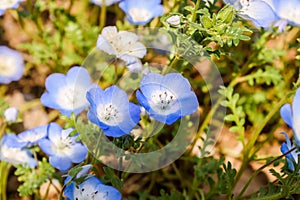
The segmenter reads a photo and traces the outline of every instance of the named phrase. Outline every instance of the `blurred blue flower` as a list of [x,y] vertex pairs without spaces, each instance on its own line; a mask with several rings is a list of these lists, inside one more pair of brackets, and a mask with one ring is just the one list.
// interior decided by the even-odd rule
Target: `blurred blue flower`
[[235,9],[239,11],[239,15],[247,20],[251,20],[256,27],[262,27],[269,30],[272,26],[277,27],[279,32],[282,32],[288,24],[295,26],[300,26],[300,0],[284,0],[286,1],[278,0],[223,0],[227,4],[233,5]]
[[56,123],[50,123],[48,129],[48,137],[40,140],[39,145],[43,152],[44,152],[50,157],[49,160],[50,164],[56,168],[62,171],[68,170],[72,165],[72,163],[79,163],[83,161],[86,157],[87,153],[87,148],[81,143],[76,141],[77,135],[70,137],[69,134],[74,130],[71,128],[64,130]]
[[4,14],[4,12],[8,9],[16,9],[19,5],[19,3],[24,1],[26,0],[1,0],[0,5],[0,16]]
[[154,17],[157,17],[163,15],[164,11],[164,10],[163,6],[159,3],[161,3],[161,0],[123,0],[119,5],[119,6],[126,14],[126,20],[135,25],[144,25],[151,21]]
[[102,6],[103,2],[104,2],[106,6],[109,6],[122,0],[91,0],[91,2],[99,6]]
[[14,107],[11,107],[7,109],[4,112],[4,117],[5,121],[10,123],[15,122],[17,121],[18,113],[18,109]]
[[39,141],[47,136],[47,133],[49,125],[45,125],[43,126],[39,126],[32,129],[27,130],[22,132],[17,135],[18,139],[19,142],[23,142],[27,144],[25,145],[28,147],[38,144]]
[[287,23],[294,26],[300,26],[300,0],[284,0],[286,1],[278,0],[265,0],[272,8],[277,15],[281,20],[282,21],[286,21],[286,23]]
[[148,111],[150,116],[159,121],[165,123],[169,125],[173,123],[180,118],[187,115],[194,113],[197,109],[199,104],[197,98],[195,94],[192,90],[191,86],[188,80],[178,73],[170,73],[164,76],[159,74],[153,73],[149,73],[142,78],[140,86],[140,91],[137,91],[136,95],[138,100],[143,107]]
[[9,48],[5,46],[0,46],[0,61],[1,59],[0,68],[0,84],[9,84],[10,82],[19,80],[22,76],[24,71],[24,61],[22,56],[19,52]]
[[[104,185],[99,179],[95,177],[91,177],[80,184],[78,185],[77,186],[75,182],[72,182],[68,185],[66,187],[64,191],[64,195],[66,196],[66,200],[84,199],[93,200],[121,200],[122,198],[121,194],[118,190],[111,186]],[[65,184],[68,182],[71,177],[67,177]]]
[[279,18],[269,4],[263,0],[222,0],[227,4],[233,5],[235,9],[239,11],[238,13],[241,17],[246,19],[252,21],[254,25],[258,28],[262,27],[266,29],[269,29]]
[[85,68],[76,66],[70,69],[66,75],[58,73],[54,73],[47,77],[45,85],[47,90],[42,96],[41,99],[42,104],[47,107],[59,110],[64,115],[70,116],[73,111],[76,115],[83,111],[88,105],[86,98],[86,92],[93,87],[95,87],[95,85],[91,83],[91,79],[89,73]]
[[120,89],[116,86],[112,86],[103,91],[99,88],[94,88],[87,92],[87,98],[90,104],[90,108],[87,115],[89,120],[93,123],[98,125],[103,131],[105,135],[115,137],[119,137],[123,135],[128,134],[139,121],[140,119],[140,110],[139,106],[129,102],[127,95],[124,91]]
[[[293,162],[297,163],[298,165],[298,155],[300,155],[300,152],[295,149],[295,150],[286,155],[288,165],[289,169],[294,170],[295,170],[295,167]],[[285,134],[286,139],[286,143],[283,143],[281,147],[281,151],[284,155],[286,153],[295,147],[291,142],[287,134],[283,132],[284,136]]]
[[[18,144],[18,142],[16,139],[16,135],[12,134],[7,134],[5,135],[4,135],[0,143],[0,160],[14,165],[23,164],[27,164],[32,168],[34,168],[37,164],[37,162],[33,157],[32,153],[27,149],[23,148],[25,144]],[[13,146],[11,145],[14,144]]]
[[107,53],[107,54],[116,56],[116,58],[120,59],[126,62],[126,65],[130,65],[136,63],[138,63],[139,59],[144,57],[146,53],[146,48],[142,43],[137,40],[139,40],[138,36],[134,33],[126,31],[120,31],[118,32],[116,27],[114,26],[109,26],[104,28],[98,38],[97,43],[97,48]]
[[287,124],[287,125],[293,129],[293,131],[297,145],[300,146],[300,126],[299,122],[300,114],[300,88],[298,88],[294,97],[293,101],[292,106],[290,104],[286,104],[281,107],[280,112],[282,118]]

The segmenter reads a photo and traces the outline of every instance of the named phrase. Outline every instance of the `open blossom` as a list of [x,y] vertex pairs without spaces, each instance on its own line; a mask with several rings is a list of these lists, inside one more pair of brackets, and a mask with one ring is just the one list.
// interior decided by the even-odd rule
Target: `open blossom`
[[162,5],[160,4],[162,0],[123,0],[119,5],[119,6],[126,14],[126,20],[133,24],[138,25],[144,25],[151,21],[154,17],[156,17],[160,16],[164,13],[164,9]]
[[0,61],[1,59],[0,66],[0,84],[9,84],[10,82],[19,80],[22,76],[24,71],[24,61],[22,56],[19,52],[9,48],[5,46],[0,46]]
[[18,139],[19,142],[26,143],[26,146],[30,146],[38,144],[39,141],[47,136],[48,129],[48,125],[43,125],[45,126],[39,126],[22,132],[17,135]]
[[[289,169],[293,170],[295,169],[294,164],[293,162],[298,163],[298,156],[300,153],[299,151],[295,149],[295,150],[286,155],[288,165]],[[287,134],[286,133],[282,133],[285,135],[286,139],[286,143],[283,143],[281,147],[281,151],[284,155],[286,153],[295,147],[291,142]]]
[[14,9],[18,7],[20,2],[26,1],[24,0],[1,0],[0,3],[0,16],[3,15],[4,12],[8,9]]
[[70,69],[66,75],[58,73],[54,73],[47,77],[45,85],[46,85],[47,92],[42,95],[41,100],[42,104],[47,107],[59,110],[63,114],[70,116],[73,111],[76,115],[83,111],[88,105],[88,103],[85,97],[87,91],[91,88],[96,86],[91,83],[91,79],[89,73],[85,68],[76,66]]
[[199,104],[197,98],[195,94],[192,90],[189,81],[180,74],[178,73],[170,73],[164,76],[156,73],[149,73],[142,78],[140,87],[140,91],[137,91],[136,95],[138,100],[143,107],[148,111],[149,115],[160,122],[165,123],[169,125],[173,123],[180,118],[187,115],[194,113],[197,109]]
[[50,164],[56,168],[63,171],[67,170],[72,167],[72,163],[79,163],[83,161],[86,157],[87,153],[87,148],[81,143],[76,141],[77,136],[69,136],[73,129],[71,128],[64,130],[56,123],[51,123],[48,128],[48,137],[40,140],[39,145],[43,152],[44,152],[50,157],[49,160]]
[[31,167],[33,168],[37,165],[37,161],[34,159],[32,154],[28,149],[24,148],[24,144],[19,144],[18,146],[18,142],[16,139],[16,135],[12,134],[5,134],[0,142],[0,160],[14,165],[23,164],[27,164]]
[[[64,191],[64,195],[66,196],[66,200],[74,200],[76,199],[81,200],[85,199],[90,200],[121,200],[122,198],[121,194],[118,190],[111,186],[104,185],[99,179],[95,177],[91,177],[84,181],[80,184],[76,186],[76,182],[72,182],[68,185],[66,187]],[[64,182],[67,183],[71,177],[67,177],[66,181]]]
[[146,48],[142,43],[137,40],[139,40],[138,36],[134,33],[126,31],[120,31],[118,32],[116,27],[114,26],[109,26],[104,28],[98,38],[97,43],[97,47],[98,49],[103,51],[110,55],[113,55],[122,60],[126,62],[126,65],[130,65],[139,61],[137,60],[145,56],[146,52]]
[[120,89],[116,86],[112,86],[103,91],[99,88],[94,88],[90,90],[87,94],[87,98],[90,104],[90,108],[87,115],[89,120],[93,123],[98,125],[103,131],[105,135],[115,137],[119,137],[123,135],[128,134],[139,121],[140,119],[140,110],[139,106],[129,102],[127,95],[124,91]]
[[300,0],[284,0],[286,1],[278,0],[223,0],[227,4],[233,5],[235,9],[239,11],[239,15],[244,18],[252,21],[256,27],[262,27],[269,30],[272,26],[277,27],[279,31],[283,31],[287,24],[299,26],[300,24]]
[[91,2],[99,6],[102,6],[103,2],[104,2],[106,6],[109,6],[122,0],[91,0]]
[[300,146],[300,126],[299,122],[300,114],[300,88],[297,90],[293,100],[292,107],[290,104],[286,104],[281,107],[280,112],[282,118],[287,124],[287,125],[293,129],[294,135],[298,146],[299,144]]

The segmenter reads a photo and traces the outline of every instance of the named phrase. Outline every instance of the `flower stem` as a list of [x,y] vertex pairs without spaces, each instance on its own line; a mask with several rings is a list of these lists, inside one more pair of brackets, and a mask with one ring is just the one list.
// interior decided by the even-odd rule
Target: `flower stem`
[[9,164],[4,162],[0,162],[0,170],[1,174],[0,191],[0,196],[1,200],[7,200],[6,192],[7,186],[7,182],[9,171],[10,166]]
[[252,175],[248,180],[246,184],[243,188],[239,194],[236,199],[241,199],[242,196],[254,178],[266,167],[275,162],[279,160],[293,151],[296,150],[296,147],[295,147],[291,149],[282,155],[276,158],[262,166],[252,174]]
[[176,55],[173,59],[171,63],[170,64],[170,65],[164,67],[163,72],[162,70],[162,75],[164,75],[170,71],[170,69],[175,68],[175,67],[179,62],[181,60],[179,56]]
[[[256,129],[251,137],[250,141],[247,143],[243,153],[243,161],[241,166],[239,170],[238,171],[235,181],[235,186],[232,188],[234,189],[236,185],[244,171],[244,169],[248,166],[249,162],[253,159],[255,153],[252,153],[250,156],[251,151],[257,140],[260,134],[263,129],[274,115],[275,115],[283,104],[287,102],[287,100],[292,93],[289,93],[286,97],[281,99],[273,108],[267,115],[262,123],[260,123],[260,126],[256,128]],[[252,180],[251,178],[249,183],[249,185]]]
[[100,17],[100,26],[99,24],[100,28],[100,32],[102,30],[106,23],[106,15],[107,9],[106,4],[106,0],[102,0],[102,3]]
[[196,4],[195,5],[194,9],[192,13],[192,17],[191,21],[194,22],[196,21],[196,17],[197,15],[196,11],[198,10],[200,6],[201,0],[197,0]]

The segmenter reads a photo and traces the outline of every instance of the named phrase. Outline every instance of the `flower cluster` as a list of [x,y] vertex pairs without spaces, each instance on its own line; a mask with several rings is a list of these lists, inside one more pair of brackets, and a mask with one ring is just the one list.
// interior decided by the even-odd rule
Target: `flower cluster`
[[272,26],[277,27],[279,32],[282,32],[288,24],[295,26],[300,26],[300,0],[288,0],[284,1],[280,0],[237,0],[239,1],[231,0],[224,0],[225,3],[235,6],[233,7],[240,12],[239,15],[247,20],[251,20],[256,27],[261,27],[269,30]]

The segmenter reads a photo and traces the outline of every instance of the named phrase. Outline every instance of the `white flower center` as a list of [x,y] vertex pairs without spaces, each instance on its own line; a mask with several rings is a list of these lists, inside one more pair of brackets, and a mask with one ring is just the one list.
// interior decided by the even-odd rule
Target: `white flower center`
[[101,192],[101,193],[92,186],[90,185],[86,185],[86,187],[80,188],[75,187],[74,194],[74,200],[97,200],[101,199],[102,200],[106,200],[108,196],[108,192]]
[[[16,70],[16,63],[13,57],[2,55],[0,55],[0,61],[1,59],[0,66],[0,75],[5,76],[10,76],[15,74]],[[0,7],[1,9],[1,4]]]
[[67,85],[60,89],[57,95],[57,102],[62,108],[70,110],[76,109],[84,106],[85,104],[86,106],[87,101],[85,97],[87,90],[79,86],[73,86]]
[[60,137],[60,139],[55,141],[54,148],[54,152],[56,152],[58,154],[64,154],[64,152],[70,148],[71,145],[72,147],[73,142],[71,138],[70,137],[64,138]]
[[122,121],[122,116],[119,112],[116,106],[111,104],[106,104],[108,105],[99,105],[97,109],[98,117],[100,120],[101,121],[106,123],[106,124],[114,126],[115,125],[120,124],[118,123]]
[[165,112],[169,110],[173,107],[176,102],[176,98],[174,94],[168,90],[161,91],[160,89],[160,91],[156,91],[152,94],[151,98],[151,102],[155,105],[153,106],[160,111]]
[[0,3],[0,9],[5,9],[9,8],[15,4],[18,0],[1,0]]
[[146,21],[150,18],[152,17],[151,12],[148,11],[148,10],[140,8],[133,8],[129,10],[129,14],[133,20],[135,22]]

